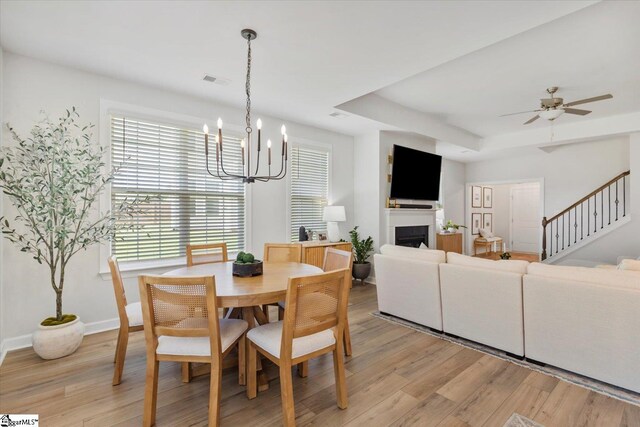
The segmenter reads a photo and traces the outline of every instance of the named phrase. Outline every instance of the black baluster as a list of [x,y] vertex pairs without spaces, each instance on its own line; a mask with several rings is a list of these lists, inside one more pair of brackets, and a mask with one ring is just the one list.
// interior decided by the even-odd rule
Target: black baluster
[[565,223],[565,216],[563,213],[562,217],[563,221],[562,222],[562,248],[564,251],[564,245]]
[[574,209],[574,244],[577,243],[577,206]]
[[583,217],[584,219],[583,212],[583,207],[584,203],[581,203],[580,208],[581,206],[581,226],[580,224],[581,232],[581,240],[583,240],[583,228],[584,230],[583,223]]
[[594,194],[594,214],[593,212],[594,218],[594,233],[598,232],[597,231],[597,194]]
[[612,224],[611,223],[611,185],[609,185],[608,190],[608,209],[609,213],[608,218],[608,225]]
[[556,218],[556,253],[558,253],[558,248],[560,247],[559,242],[560,244],[560,236],[558,233],[558,218]]
[[553,255],[553,222],[550,222],[549,225],[550,225],[549,238],[550,246],[549,257],[552,257]]
[[571,224],[570,226],[571,218],[571,212],[570,210],[567,212],[568,216],[567,232],[568,242],[568,247],[572,246],[571,245]]
[[587,215],[588,223],[587,227],[588,233],[587,235],[589,238],[590,234],[590,198],[587,199],[588,204]]
[[601,218],[601,230],[604,226],[604,207],[603,203],[604,199],[604,193],[602,189],[601,194],[601,210],[600,214]]
[[623,176],[623,217],[626,216],[626,176]]
[[619,180],[617,181],[616,182],[616,198],[615,202],[616,206],[616,222],[618,219],[618,209],[619,203],[618,188],[618,184]]

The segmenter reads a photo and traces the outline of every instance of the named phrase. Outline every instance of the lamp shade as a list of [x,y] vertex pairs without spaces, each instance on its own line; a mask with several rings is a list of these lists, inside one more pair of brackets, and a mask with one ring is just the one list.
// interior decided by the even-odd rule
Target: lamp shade
[[346,221],[346,214],[344,206],[326,206],[323,210],[323,216],[322,220],[326,222],[342,222]]

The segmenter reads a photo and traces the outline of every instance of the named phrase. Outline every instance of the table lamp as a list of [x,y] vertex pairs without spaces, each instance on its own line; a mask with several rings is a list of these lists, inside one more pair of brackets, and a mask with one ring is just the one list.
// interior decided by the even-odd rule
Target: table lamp
[[346,221],[346,215],[344,206],[326,206],[323,210],[323,221],[327,222],[327,228],[328,240],[331,242],[338,242],[340,238],[338,222],[342,222]]

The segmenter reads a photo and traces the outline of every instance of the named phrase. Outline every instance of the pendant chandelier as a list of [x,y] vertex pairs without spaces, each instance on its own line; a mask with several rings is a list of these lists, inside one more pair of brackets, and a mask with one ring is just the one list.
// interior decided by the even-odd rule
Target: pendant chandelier
[[240,34],[246,39],[248,48],[247,59],[246,88],[246,114],[245,118],[246,124],[246,138],[242,139],[240,145],[241,150],[242,168],[241,174],[228,173],[225,169],[224,164],[222,127],[223,123],[220,117],[217,122],[218,130],[215,142],[215,149],[216,159],[215,172],[211,171],[209,165],[209,128],[205,123],[203,129],[205,140],[205,158],[207,173],[222,180],[240,180],[248,184],[258,181],[265,182],[272,180],[279,180],[285,177],[287,172],[288,150],[286,127],[282,124],[281,131],[282,139],[280,169],[278,173],[272,175],[272,143],[270,139],[267,140],[267,165],[268,173],[264,175],[258,175],[261,150],[261,134],[262,122],[259,118],[256,123],[258,128],[257,145],[257,154],[254,168],[252,165],[252,136],[253,130],[251,124],[251,107],[250,84],[251,60],[251,41],[257,38],[257,33],[250,29],[243,29]]

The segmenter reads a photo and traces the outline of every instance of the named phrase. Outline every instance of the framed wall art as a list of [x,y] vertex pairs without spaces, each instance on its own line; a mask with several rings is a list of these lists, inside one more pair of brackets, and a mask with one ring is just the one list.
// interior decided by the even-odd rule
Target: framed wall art
[[472,208],[482,208],[482,188],[479,186],[472,186],[471,188],[472,202],[471,204]]
[[491,187],[484,187],[482,188],[483,198],[483,208],[492,208],[492,195],[493,191]]
[[483,216],[483,223],[482,228],[484,228],[492,232],[493,232],[492,223],[492,213],[484,213]]
[[472,235],[478,235],[479,233],[480,228],[482,228],[482,214],[478,213],[472,213],[471,220],[471,231]]

